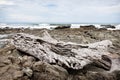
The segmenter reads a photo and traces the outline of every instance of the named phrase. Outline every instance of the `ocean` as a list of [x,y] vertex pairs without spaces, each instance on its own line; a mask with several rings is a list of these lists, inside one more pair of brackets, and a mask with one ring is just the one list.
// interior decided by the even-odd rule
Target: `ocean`
[[[25,28],[36,29],[40,29],[44,28],[49,29],[54,29],[55,27],[62,26],[70,26],[70,28],[80,28],[80,26],[93,25],[97,28],[103,28],[106,26],[101,26],[101,24],[34,24],[30,23],[32,24],[15,24],[11,23],[13,24],[0,23],[0,28]],[[114,31],[115,30],[120,30],[120,24],[102,24],[103,25],[111,25],[115,27]],[[109,28],[108,28],[108,30],[113,30]]]

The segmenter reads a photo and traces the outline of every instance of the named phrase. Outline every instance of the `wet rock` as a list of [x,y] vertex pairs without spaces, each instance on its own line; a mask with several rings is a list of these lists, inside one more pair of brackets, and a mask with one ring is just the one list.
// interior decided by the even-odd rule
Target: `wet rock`
[[115,28],[115,26],[113,25],[100,25],[104,28]]
[[93,25],[86,25],[84,26],[80,26],[81,29],[88,30],[93,30],[98,29]]
[[55,28],[53,29],[63,29],[70,28],[70,26],[59,26]]

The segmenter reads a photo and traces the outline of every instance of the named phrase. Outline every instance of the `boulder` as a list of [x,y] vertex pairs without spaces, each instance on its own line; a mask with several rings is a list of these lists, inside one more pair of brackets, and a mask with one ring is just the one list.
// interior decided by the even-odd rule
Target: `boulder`
[[[88,44],[78,44],[70,42],[67,43],[62,41],[58,41],[54,39],[46,32],[44,33],[45,37],[38,37],[36,36],[23,33],[19,33],[15,35],[13,35],[13,37],[11,41],[11,45],[12,44],[20,51],[25,52],[25,53],[30,55],[33,56],[41,61],[44,61],[51,64],[55,64],[65,68],[80,69],[81,69],[85,66],[92,63],[97,60],[99,60],[100,63],[98,63],[103,67],[106,69],[110,69],[111,66],[111,62],[103,59],[102,58],[103,54],[104,55],[108,56],[106,55],[110,54],[107,49],[108,49],[109,46],[112,46],[112,42],[108,40],[106,40],[99,42]],[[105,66],[102,65],[104,64],[102,63],[106,64],[107,61],[107,65],[103,65]],[[106,61],[104,62],[102,61]]]
[[70,26],[59,26],[55,28],[53,29],[63,29],[70,28]]
[[113,25],[100,25],[104,28],[117,28]]
[[39,62],[34,63],[33,65],[33,69],[34,73],[32,79],[33,80],[67,80],[68,72],[63,68],[57,65],[51,65],[45,62],[37,61]]
[[9,44],[10,45],[6,45],[4,48],[0,49],[0,80],[29,80],[27,76],[26,78],[24,75],[24,71],[23,73],[22,68],[20,65],[20,59],[18,58],[19,54],[19,52],[17,52],[15,47]]
[[84,26],[80,26],[81,29],[88,30],[93,30],[98,29],[93,25],[86,25]]

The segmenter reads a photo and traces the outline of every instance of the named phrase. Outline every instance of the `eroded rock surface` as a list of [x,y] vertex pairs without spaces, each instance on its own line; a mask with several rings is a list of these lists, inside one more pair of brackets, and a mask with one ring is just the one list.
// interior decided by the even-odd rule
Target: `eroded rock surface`
[[[49,63],[56,64],[60,66],[75,69],[81,69],[88,64],[92,63],[96,60],[98,60],[98,62],[102,62],[105,61],[105,60],[101,58],[103,57],[101,56],[106,55],[110,54],[107,50],[108,47],[111,46],[112,46],[112,42],[108,40],[106,40],[99,42],[88,44],[81,44],[71,43],[67,43],[53,39],[46,33],[47,35],[47,37],[37,37],[35,36],[22,33],[20,33],[15,35],[14,35],[11,42],[17,49],[30,55],[34,56],[34,57],[39,59],[40,61],[44,61]],[[108,68],[109,69],[111,64],[108,61],[109,66],[107,66]],[[101,65],[101,63],[98,64]],[[101,61],[102,60],[104,61]]]
[[[89,59],[94,62],[90,62],[90,64],[85,65],[83,68],[79,69],[75,69],[64,66],[65,65],[62,66],[58,64],[54,63],[50,63],[41,60],[32,55],[32,56],[24,51],[21,51],[13,45],[10,45],[7,41],[6,37],[1,39],[2,46],[0,49],[0,80],[119,80],[120,78],[120,55],[119,57],[120,52],[119,47],[120,49],[119,34],[120,32],[118,31],[80,31],[79,29],[75,30],[77,31],[64,29],[62,30],[49,31],[49,33],[56,39],[51,38],[49,34],[48,33],[44,33],[45,36],[43,37],[37,37],[37,40],[40,45],[39,40],[41,43],[41,39],[51,46],[52,45],[53,45],[51,50],[58,55],[68,57],[72,56],[73,58],[77,54],[71,53],[71,49],[75,49],[72,51],[74,51],[78,52],[81,48],[82,50],[81,54],[83,52],[92,56],[91,53],[93,49],[94,50],[97,51],[96,49],[107,52],[105,55],[98,55],[102,58],[93,60]],[[33,33],[31,29],[31,34],[40,35],[42,35],[41,34],[40,30],[38,30],[34,32]],[[92,50],[90,51],[89,53],[84,52],[88,49]],[[79,43],[79,44],[68,42],[69,41],[71,41]],[[91,43],[89,44],[80,44],[81,43]],[[56,46],[56,42],[57,43],[59,42],[58,46]],[[112,46],[111,42],[112,40],[113,45],[112,47],[111,44]],[[101,40],[107,39],[109,39],[104,41]],[[27,38],[27,39],[29,43],[29,38]],[[102,43],[103,46],[99,45]],[[6,43],[5,44],[3,43],[2,42],[2,41]],[[97,42],[97,44],[95,43],[92,42]],[[85,55],[81,57],[83,57],[86,55],[84,54]],[[5,38],[6,40],[6,41],[4,40]],[[103,42],[98,42],[101,41],[102,41]],[[40,40],[38,39],[41,38]],[[61,40],[63,41],[58,41]],[[66,42],[61,42],[64,41]],[[106,44],[107,41],[107,46]],[[68,50],[70,51],[65,51]]]

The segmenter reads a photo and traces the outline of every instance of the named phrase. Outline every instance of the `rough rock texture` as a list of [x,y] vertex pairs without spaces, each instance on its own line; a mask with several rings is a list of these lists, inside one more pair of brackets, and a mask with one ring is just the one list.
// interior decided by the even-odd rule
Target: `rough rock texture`
[[89,44],[84,44],[86,45],[81,44],[71,43],[67,43],[59,41],[56,40],[51,38],[49,34],[46,31],[44,37],[37,37],[35,36],[22,33],[16,34],[12,39],[11,43],[19,50],[35,57],[39,59],[40,61],[44,61],[50,63],[60,65],[60,66],[75,69],[81,69],[85,66],[89,64],[94,62],[94,60],[96,64],[99,63],[99,65],[106,69],[110,70],[111,64],[109,60],[109,62],[101,57],[104,55],[106,55],[110,54],[107,50],[108,47],[111,46],[112,46],[112,42],[108,40],[103,41]]
[[0,49],[0,80],[23,80],[21,79],[25,80],[29,80],[27,78],[29,77],[25,76],[24,77],[24,72],[22,71],[22,67],[18,64],[20,64],[19,53],[15,48],[15,47],[11,45],[8,45],[4,48]]
[[67,70],[63,68],[58,66],[59,65],[51,65],[45,62],[38,61],[40,62],[36,62],[33,66],[33,72],[34,70],[33,78],[31,79],[36,80],[67,80],[68,74]]
[[67,70],[63,69],[65,68],[60,67],[57,65],[51,65],[47,63],[38,61],[33,57],[31,56],[25,55],[22,53],[18,51],[17,50],[15,47],[9,44],[4,47],[5,48],[0,49],[0,57],[1,55],[0,60],[0,80],[32,80],[30,79],[35,80],[54,80],[52,79],[57,80],[63,80],[67,79],[68,74]]
[[[0,49],[0,80],[120,80],[120,57],[120,31],[116,31],[98,30],[94,30],[68,29],[63,29],[61,30],[54,30],[48,31],[53,38],[57,39],[57,41],[61,40],[65,42],[71,41],[79,44],[83,43],[82,44],[98,42],[104,40],[108,40],[112,41],[113,45],[112,47],[108,47],[108,49],[107,49],[111,54],[102,56],[102,59],[98,60],[95,59],[93,63],[87,65],[81,69],[77,70],[65,68],[55,64],[50,64],[46,62],[42,61],[39,60],[32,56],[18,50],[15,46],[11,45],[2,39],[1,38],[1,43],[2,47]],[[25,29],[24,32],[27,33],[34,35],[41,36],[43,31],[44,30],[31,30]],[[14,34],[20,31],[17,30],[1,30],[0,33],[9,33],[7,34],[14,33]],[[87,48],[87,46],[83,45],[81,47]],[[47,35],[43,40],[48,39]],[[5,44],[3,43],[4,41],[5,43]],[[112,67],[107,67],[110,66]]]

